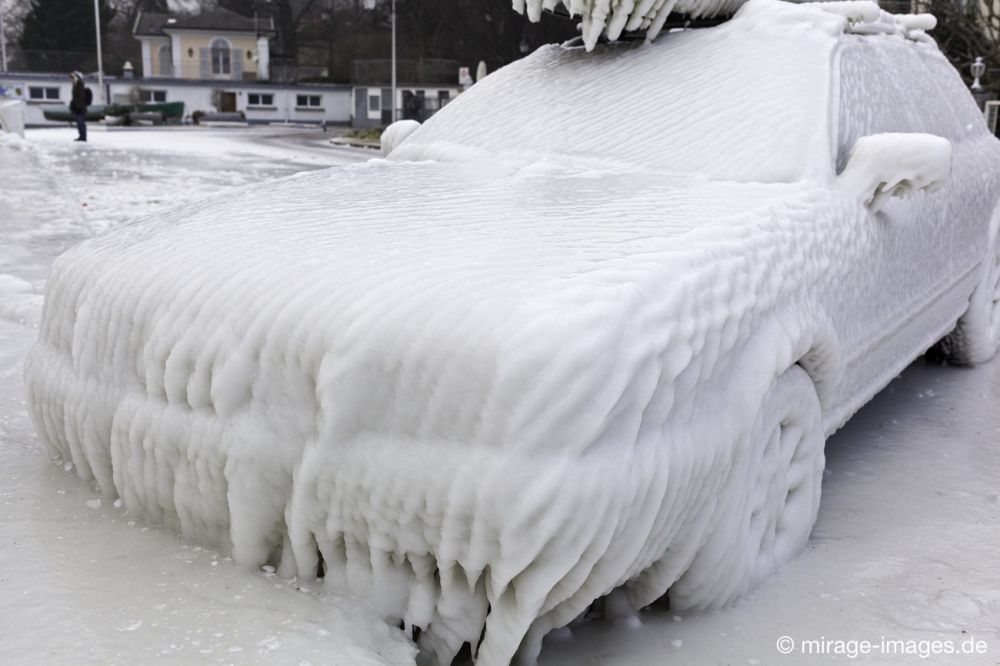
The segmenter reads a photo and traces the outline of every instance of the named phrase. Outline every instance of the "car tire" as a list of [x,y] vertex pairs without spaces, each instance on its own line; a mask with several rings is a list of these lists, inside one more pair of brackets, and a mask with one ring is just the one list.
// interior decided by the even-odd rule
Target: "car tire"
[[669,590],[671,606],[683,610],[701,610],[724,606],[755,588],[796,555],[807,543],[818,513],[825,460],[821,406],[812,379],[796,364],[779,376],[765,396],[750,433],[744,440],[746,455],[736,456],[722,517],[686,572]]
[[938,344],[938,349],[949,363],[960,365],[977,365],[990,360],[996,353],[1000,344],[1000,235],[997,228],[1000,224],[1000,216],[996,216],[991,227],[991,249],[981,266],[980,279],[970,299],[968,309],[958,322],[955,329]]

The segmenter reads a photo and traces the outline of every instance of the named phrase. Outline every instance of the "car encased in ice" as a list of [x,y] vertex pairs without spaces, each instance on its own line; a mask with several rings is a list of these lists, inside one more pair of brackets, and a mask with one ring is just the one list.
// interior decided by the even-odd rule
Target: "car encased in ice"
[[482,80],[422,126],[396,126],[387,136],[388,157],[222,194],[87,241],[59,258],[48,285],[40,339],[25,368],[31,412],[42,441],[134,514],[227,549],[244,565],[276,564],[282,574],[315,577],[369,599],[388,615],[419,629],[421,660],[445,665],[468,642],[481,665],[534,658],[548,629],[567,624],[602,596],[608,609],[640,608],[668,592],[672,609],[715,608],[750,590],[803,547],[817,515],[825,437],[936,341],[958,363],[984,362],[997,349],[999,147],[958,75],[926,34],[928,17],[894,17],[863,1],[812,6],[753,0],[718,27],[672,32],[652,44],[546,47]]

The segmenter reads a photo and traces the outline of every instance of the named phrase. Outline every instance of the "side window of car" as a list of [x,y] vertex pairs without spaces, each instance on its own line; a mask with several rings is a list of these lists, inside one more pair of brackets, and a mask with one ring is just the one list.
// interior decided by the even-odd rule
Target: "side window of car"
[[943,100],[944,94],[937,83],[942,73],[928,66],[931,55],[920,50],[928,48],[896,37],[848,35],[842,41],[839,72],[840,90],[837,153],[837,172],[842,171],[856,141],[866,135],[888,132],[924,132],[954,140],[959,138],[961,126],[950,105]]
[[953,66],[942,56],[936,53],[924,53],[922,59],[925,66],[931,74],[939,89],[939,97],[951,118],[955,121],[957,134],[955,137],[947,137],[955,141],[960,141],[970,133],[968,129],[970,125],[976,130],[985,130],[985,120],[984,115],[972,96],[967,86]]

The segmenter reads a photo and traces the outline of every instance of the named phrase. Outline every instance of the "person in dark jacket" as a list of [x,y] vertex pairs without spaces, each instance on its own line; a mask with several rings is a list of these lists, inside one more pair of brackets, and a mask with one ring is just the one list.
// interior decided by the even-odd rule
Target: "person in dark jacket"
[[82,75],[79,71],[74,71],[69,75],[73,81],[70,110],[74,115],[79,135],[76,141],[80,141],[87,142],[86,133],[87,92]]

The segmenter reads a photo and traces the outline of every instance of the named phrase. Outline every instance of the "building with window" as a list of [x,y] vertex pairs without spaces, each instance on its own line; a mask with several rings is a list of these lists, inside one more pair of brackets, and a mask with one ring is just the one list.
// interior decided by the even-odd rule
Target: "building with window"
[[[322,125],[350,125],[359,128],[389,125],[395,108],[397,117],[424,121],[462,91],[457,79],[452,83],[406,83],[406,79],[398,86],[395,100],[387,84],[371,85],[296,81],[272,80],[269,74],[269,41],[274,29],[271,19],[257,21],[226,10],[207,10],[198,15],[174,15],[140,12],[133,26],[133,35],[141,44],[142,61],[140,71],[105,75],[103,95],[98,93],[96,76],[90,74],[85,78],[96,99],[106,99],[113,104],[184,102],[184,118],[211,112],[240,113],[248,123],[288,123]],[[65,73],[45,72],[2,72],[0,83],[14,97],[26,101],[26,123],[31,126],[59,124],[43,117],[45,107],[67,106],[71,97],[71,81]],[[371,72],[357,81],[379,80]],[[438,76],[426,77],[436,81],[447,77],[442,71]]]
[[446,105],[463,90],[459,84],[411,84],[405,83],[397,86],[396,99],[393,100],[392,89],[384,84],[379,86],[359,85],[353,87],[351,106],[352,112],[351,125],[356,128],[384,127],[391,123],[393,107],[395,105],[397,119],[410,119],[423,122]]
[[158,77],[191,80],[220,80],[224,81],[267,80],[269,76],[269,40],[274,31],[272,19],[253,19],[224,9],[211,9],[196,15],[174,15],[140,12],[133,26],[133,36],[141,42],[142,62],[141,74],[146,78]]

